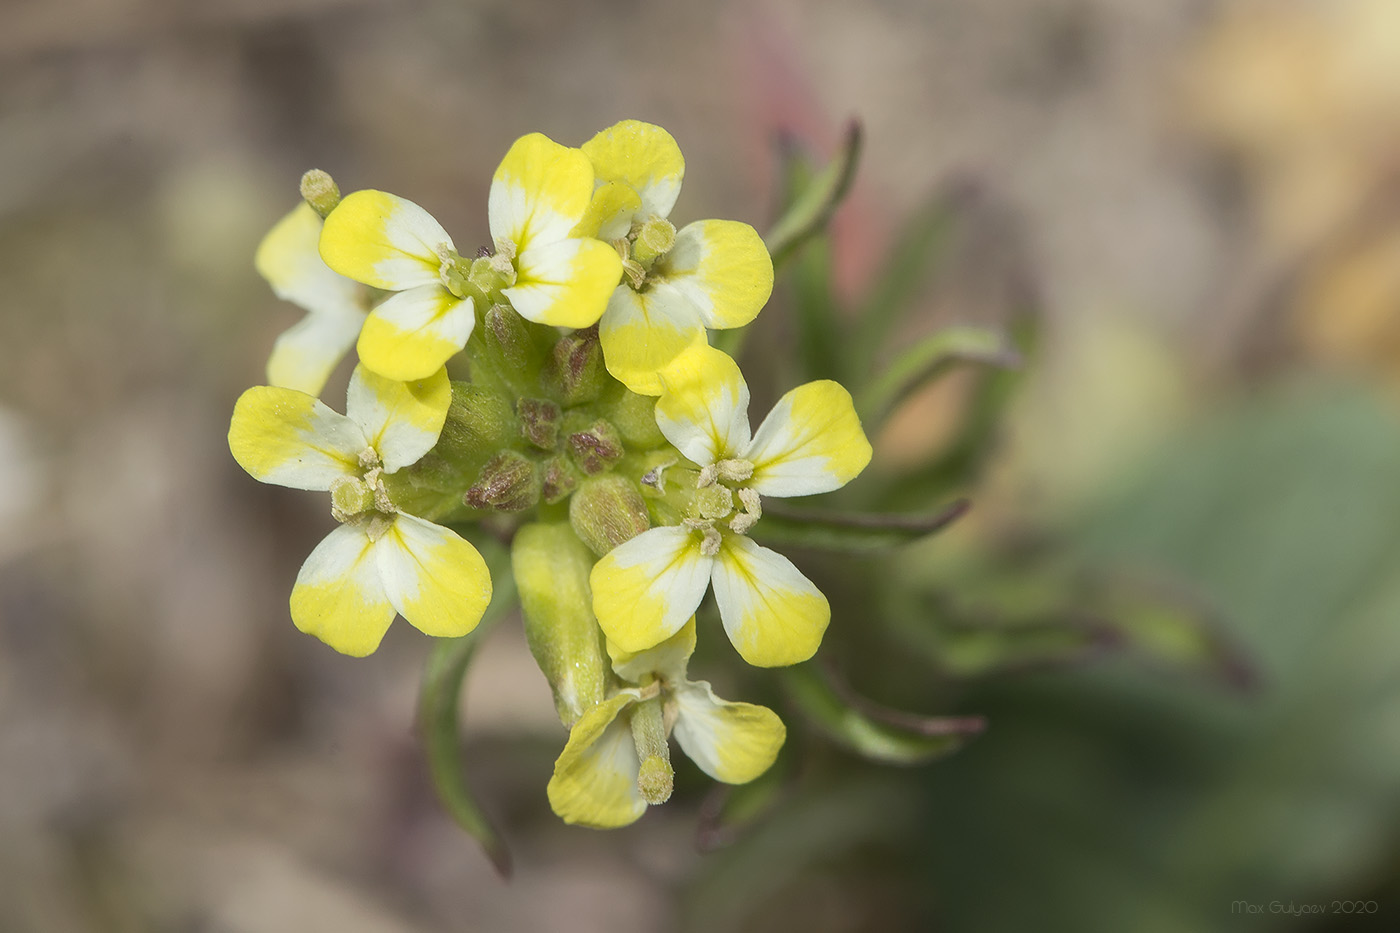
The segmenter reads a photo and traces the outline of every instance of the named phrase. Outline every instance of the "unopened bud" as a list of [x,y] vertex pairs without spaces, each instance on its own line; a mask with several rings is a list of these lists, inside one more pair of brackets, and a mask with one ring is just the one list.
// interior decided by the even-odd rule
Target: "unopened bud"
[[608,377],[605,369],[597,326],[565,334],[554,346],[543,375],[546,386],[553,390],[567,407],[594,401],[605,387]]
[[613,424],[626,444],[635,450],[649,450],[662,445],[667,441],[657,425],[655,414],[656,398],[623,390],[616,399],[605,406],[604,411],[608,421]]
[[557,444],[561,415],[561,408],[550,400],[524,398],[517,401],[517,412],[520,422],[522,435],[534,445],[545,450],[554,450]]
[[453,381],[452,386],[452,399],[443,428],[434,452],[446,460],[463,468],[473,470],[486,459],[490,451],[498,449],[509,440],[514,425],[509,401],[491,390],[464,381]]
[[569,521],[578,537],[600,557],[651,527],[646,503],[636,485],[629,480],[616,474],[605,474],[584,481],[569,501]]
[[557,712],[565,726],[572,726],[584,712],[603,701],[611,672],[600,629],[591,609],[592,597],[588,579],[595,559],[566,523],[532,523],[518,529],[511,546],[512,572],[519,590],[527,640],[532,653],[553,690]]
[[577,488],[579,481],[578,476],[565,457],[555,456],[547,459],[541,466],[542,498],[548,504],[554,504],[566,498]]
[[586,474],[596,474],[610,467],[619,461],[625,453],[620,436],[615,428],[606,421],[599,419],[585,430],[571,433],[569,437],[570,450],[579,468]]
[[466,493],[463,500],[466,505],[479,509],[494,509],[507,512],[520,511],[534,506],[539,500],[541,493],[540,479],[534,463],[519,453],[507,450],[497,454],[485,464],[477,481]]
[[323,170],[313,169],[305,172],[300,181],[300,195],[322,218],[327,216],[341,201],[341,193],[333,178]]
[[[529,374],[536,372],[543,358],[543,353],[532,336],[530,326],[521,315],[508,305],[494,304],[484,315],[486,345],[489,352],[498,357],[504,366],[514,372]],[[533,380],[534,374],[527,377]]]

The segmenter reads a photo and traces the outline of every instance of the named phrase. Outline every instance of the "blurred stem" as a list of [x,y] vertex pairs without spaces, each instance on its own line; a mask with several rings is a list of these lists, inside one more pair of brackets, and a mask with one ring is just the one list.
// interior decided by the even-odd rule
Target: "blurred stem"
[[465,780],[459,729],[459,708],[462,685],[469,665],[480,641],[517,601],[516,587],[509,566],[499,547],[483,547],[483,553],[491,570],[495,589],[491,601],[478,626],[473,632],[459,638],[437,640],[426,663],[418,701],[418,726],[433,786],[443,805],[458,824],[479,842],[498,873],[503,877],[510,877],[512,866],[510,853],[499,833],[481,809]]
[[1009,368],[1019,365],[1020,357],[1001,334],[981,328],[962,326],[946,329],[922,339],[894,358],[860,393],[856,400],[857,411],[868,426],[878,426],[899,403],[919,388],[958,362],[973,362]]

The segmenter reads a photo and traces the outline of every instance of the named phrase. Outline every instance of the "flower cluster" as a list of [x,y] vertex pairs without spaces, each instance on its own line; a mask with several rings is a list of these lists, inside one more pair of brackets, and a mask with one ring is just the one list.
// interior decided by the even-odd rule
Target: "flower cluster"
[[[763,240],[749,224],[703,219],[677,229],[669,218],[681,188],[685,165],[674,139],[659,126],[624,120],[575,149],[533,133],[512,145],[492,178],[488,202],[489,244],[464,256],[446,230],[422,207],[384,191],[360,190],[344,196],[322,171],[303,178],[303,202],[275,226],[259,248],[255,264],[277,295],[305,308],[307,317],[278,338],[267,367],[269,385],[249,389],[235,405],[228,441],[236,461],[261,482],[329,492],[336,527],[306,560],[290,596],[295,626],[351,656],[373,653],[396,613],[429,636],[456,637],[473,632],[492,600],[493,583],[475,523],[510,541],[510,572],[531,646],[570,734],[547,790],[552,807],[566,821],[600,827],[624,826],[671,793],[670,737],[705,774],[725,783],[747,783],[770,767],[785,739],[784,724],[766,707],[722,700],[686,670],[696,643],[696,613],[711,586],[726,635],[745,662],[760,667],[791,665],[814,655],[831,618],[827,600],[788,559],[750,539],[768,497],[804,496],[836,490],[859,474],[872,456],[848,392],[834,381],[797,386],[751,431],[748,387],[734,359],[709,344],[709,331],[748,325],[771,296],[774,269]],[[317,398],[352,346],[357,356],[343,416]]]

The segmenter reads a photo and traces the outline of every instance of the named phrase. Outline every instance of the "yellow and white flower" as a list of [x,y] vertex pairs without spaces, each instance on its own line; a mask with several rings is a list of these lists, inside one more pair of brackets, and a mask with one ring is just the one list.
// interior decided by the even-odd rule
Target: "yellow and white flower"
[[266,366],[269,384],[319,395],[331,373],[355,343],[368,314],[369,294],[363,286],[331,270],[322,260],[318,247],[323,219],[307,203],[302,203],[280,220],[262,240],[255,255],[255,266],[279,298],[296,304],[308,312],[302,320],[279,336]]
[[519,139],[512,145],[493,176],[488,202],[489,224],[499,265],[508,271],[501,293],[524,318],[543,324],[573,328],[589,327],[599,320],[622,273],[620,256],[608,244],[576,231],[589,208],[594,185],[594,170],[583,151],[561,145],[535,132]]
[[786,738],[785,727],[777,715],[764,706],[718,699],[707,681],[689,681],[686,667],[697,642],[693,617],[675,635],[648,651],[629,654],[610,642],[608,648],[614,671],[626,682],[642,685],[623,690],[589,710],[572,728],[568,742],[558,759],[547,791],[552,808],[564,821],[599,828],[612,828],[633,823],[646,810],[647,802],[638,785],[641,767],[628,718],[637,704],[659,696],[664,708],[664,720],[683,752],[709,776],[724,783],[741,784],[756,779],[772,765]]
[[374,310],[360,335],[358,350],[363,364],[382,375],[405,380],[427,377],[465,346],[475,325],[475,302],[509,302],[523,317],[540,323],[578,328],[597,322],[621,273],[621,260],[606,243],[571,235],[587,211],[593,188],[593,170],[585,155],[536,133],[517,139],[495,172],[489,195],[489,223],[495,254],[465,260],[450,237],[430,214],[411,201],[377,190],[358,191],[346,196],[327,218],[320,242],[320,253],[329,267],[357,281],[397,293]]
[[365,656],[376,650],[396,613],[429,636],[463,636],[476,627],[491,597],[492,586],[485,562],[473,546],[450,530],[395,509],[382,477],[417,461],[437,443],[451,400],[451,385],[444,369],[410,384],[388,379],[357,365],[349,385],[346,416],[336,412],[309,394],[288,388],[261,386],[247,390],[236,403],[229,433],[230,448],[237,462],[257,480],[293,488],[330,491],[333,516],[341,523],[308,555],[290,596],[291,615],[296,626],[346,655]]
[[783,666],[806,660],[815,653],[830,619],[829,604],[819,590],[784,557],[751,541],[745,534],[761,516],[761,496],[791,497],[827,492],[845,485],[865,468],[872,454],[848,392],[836,382],[823,380],[802,385],[784,395],[755,433],[751,433],[747,411],[750,392],[736,364],[723,352],[699,343],[678,357],[663,374],[664,389],[655,408],[658,427],[671,443],[700,469],[681,524],[654,527],[614,548],[596,563],[590,577],[594,611],[606,636],[622,650],[642,652],[676,633],[693,614],[712,583],[725,631],[744,660],[756,666]]
[[582,146],[596,173],[596,188],[589,214],[579,231],[613,242],[624,253],[624,279],[613,291],[600,323],[600,338],[608,370],[634,392],[655,396],[662,391],[658,373],[685,349],[705,339],[705,330],[740,327],[752,321],[771,295],[774,277],[771,259],[759,234],[749,224],[723,220],[700,220],[677,230],[667,219],[680,191],[685,162],[675,140],[661,127],[629,119],[604,130]]

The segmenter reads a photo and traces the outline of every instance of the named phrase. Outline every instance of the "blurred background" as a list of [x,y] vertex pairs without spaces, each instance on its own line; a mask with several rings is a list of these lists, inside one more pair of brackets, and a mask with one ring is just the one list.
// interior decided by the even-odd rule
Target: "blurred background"
[[[16,933],[513,930],[1214,930],[1391,928],[1400,912],[1400,6],[1392,0],[763,0],[731,3],[390,0],[71,0],[0,5],[0,931]],[[516,625],[495,630],[468,677],[464,711],[467,772],[515,850],[516,877],[504,884],[432,797],[413,730],[415,688],[428,645],[401,623],[371,660],[346,659],[292,629],[285,602],[299,564],[330,525],[321,499],[255,483],[232,463],[224,438],[234,398],[262,376],[273,337],[299,318],[252,271],[255,243],[294,202],[301,171],[323,167],[346,189],[382,187],[425,205],[464,246],[486,241],[486,187],[513,139],[536,129],[570,145],[627,116],[664,124],[684,149],[688,174],[673,220],[732,217],[766,228],[778,198],[780,140],[829,157],[851,117],[866,131],[861,170],[818,262],[842,308],[864,308],[889,279],[887,257],[905,254],[909,336],[954,323],[1004,327],[1032,303],[1040,336],[996,416],[985,457],[946,489],[973,498],[970,517],[881,563],[826,564],[837,612],[826,650],[865,694],[922,711],[987,714],[989,729],[952,757],[913,767],[879,766],[799,736],[802,713],[756,686],[723,695],[772,702],[790,723],[799,759],[743,825],[718,829],[704,781],[684,775],[676,801],[611,835],[562,826],[543,793],[563,733]],[[901,470],[956,442],[979,375],[960,370],[907,400],[878,431],[869,505],[899,506]],[[781,286],[749,340],[747,366],[772,395],[793,382],[782,366],[804,279]],[[893,623],[867,636],[871,603],[840,594],[894,573],[917,598],[879,608]],[[1162,622],[1142,600],[1113,601],[1123,579],[1195,608],[1191,623]]]

